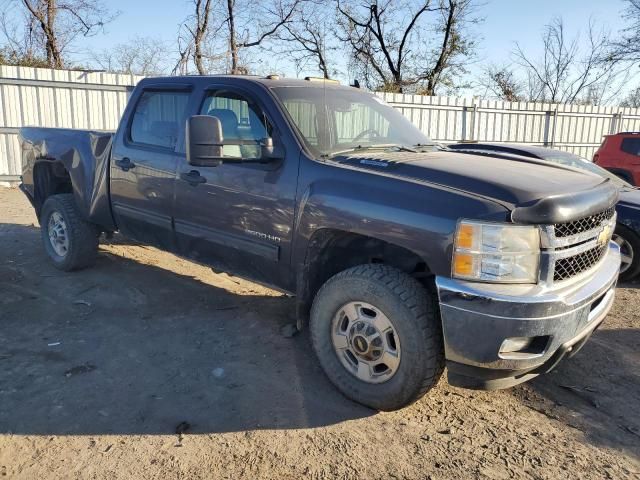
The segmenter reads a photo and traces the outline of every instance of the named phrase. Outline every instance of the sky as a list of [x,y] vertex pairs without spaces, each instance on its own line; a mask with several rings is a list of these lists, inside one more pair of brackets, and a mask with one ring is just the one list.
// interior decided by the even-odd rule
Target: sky
[[562,17],[568,31],[572,33],[580,31],[586,32],[590,19],[614,32],[624,27],[622,15],[626,3],[621,0],[489,0],[483,10],[485,19],[479,30],[484,39],[481,43],[480,56],[496,63],[507,61],[516,41],[519,42],[524,52],[539,52],[541,45],[540,36],[545,26],[555,17]]
[[[480,40],[476,61],[481,65],[488,63],[504,64],[509,62],[511,52],[516,41],[520,43],[524,51],[535,57],[540,50],[540,36],[545,25],[554,17],[558,16],[564,19],[568,32],[585,31],[590,19],[613,31],[621,29],[624,25],[622,14],[625,4],[623,0],[479,0],[485,3],[479,9],[479,13],[485,21],[474,28]],[[105,28],[105,33],[90,38],[82,39],[82,48],[88,51],[93,49],[102,50],[135,36],[146,36],[164,40],[169,43],[175,42],[179,25],[189,13],[192,2],[188,0],[107,0],[107,5],[114,10],[118,10],[122,13]],[[75,55],[81,64],[88,56],[78,51]],[[293,77],[294,72],[286,72]]]

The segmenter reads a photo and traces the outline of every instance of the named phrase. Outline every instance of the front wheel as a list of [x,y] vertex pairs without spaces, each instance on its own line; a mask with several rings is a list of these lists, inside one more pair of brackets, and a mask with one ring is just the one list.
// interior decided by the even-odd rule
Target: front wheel
[[444,358],[441,328],[435,299],[417,280],[389,265],[360,265],[344,271],[329,279],[317,294],[312,307],[310,324],[313,346],[322,367],[329,378],[344,395],[364,405],[381,410],[395,410],[408,405],[419,399],[438,382],[444,367]]
[[72,194],[57,194],[47,198],[42,208],[40,218],[41,234],[44,247],[56,268],[66,271],[71,271],[87,267],[93,264],[97,256],[98,244],[98,231],[95,225],[83,220],[77,208]]
[[640,273],[640,238],[632,231],[621,224],[617,225],[612,239],[620,248],[621,257],[620,280],[625,281],[631,280]]

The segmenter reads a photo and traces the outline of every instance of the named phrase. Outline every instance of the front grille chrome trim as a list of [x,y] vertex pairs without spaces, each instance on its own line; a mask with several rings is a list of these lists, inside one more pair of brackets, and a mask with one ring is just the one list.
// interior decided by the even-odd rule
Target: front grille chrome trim
[[[603,219],[595,228],[566,237],[556,237],[555,225],[540,225],[541,240],[540,283],[548,285],[563,284],[568,281],[581,277],[595,269],[606,256],[610,239],[616,224],[616,210],[608,209],[601,214]],[[578,265],[563,265],[562,260],[569,259],[573,257]],[[608,226],[608,236],[605,243],[600,237]],[[588,251],[594,251],[594,257],[583,258]],[[609,215],[610,210],[614,212]]]
[[567,248],[562,249],[553,251],[549,253],[550,258],[555,261],[558,260],[573,257],[597,247],[603,247],[607,245],[599,243],[597,237],[587,242]]
[[591,215],[575,220],[563,223],[559,223],[555,224],[555,234],[557,238],[572,237],[582,232],[596,229],[601,225],[611,219],[615,213],[615,207],[613,205],[607,209],[595,214]]
[[540,226],[541,232],[541,244],[542,248],[561,249],[585,242],[591,239],[596,238],[609,221],[601,223],[597,228],[568,237],[556,237],[554,232],[555,228],[553,225],[544,225]]
[[591,229],[567,236],[557,236],[558,225],[540,225],[541,235],[541,244],[542,248],[562,248],[581,243],[593,238],[597,237],[605,226],[615,226],[615,221],[617,215],[613,207],[601,213],[592,217],[602,216],[602,220]]

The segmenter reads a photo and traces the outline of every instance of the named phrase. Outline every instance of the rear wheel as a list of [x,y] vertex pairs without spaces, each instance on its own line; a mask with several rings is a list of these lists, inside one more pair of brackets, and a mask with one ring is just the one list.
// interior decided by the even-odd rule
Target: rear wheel
[[40,217],[41,233],[44,248],[56,267],[65,271],[75,270],[87,267],[93,264],[97,256],[99,232],[95,225],[83,220],[77,208],[72,194],[59,194],[48,197],[43,206]]
[[620,246],[621,256],[620,280],[625,281],[631,280],[640,273],[640,239],[633,231],[622,225],[617,225],[612,240]]
[[417,400],[436,384],[442,374],[444,363],[441,328],[435,299],[421,284],[408,275],[394,268],[382,265],[362,265],[344,271],[331,278],[320,290],[313,302],[310,325],[314,349],[326,374],[342,393],[353,400],[376,409],[391,410],[401,408]]

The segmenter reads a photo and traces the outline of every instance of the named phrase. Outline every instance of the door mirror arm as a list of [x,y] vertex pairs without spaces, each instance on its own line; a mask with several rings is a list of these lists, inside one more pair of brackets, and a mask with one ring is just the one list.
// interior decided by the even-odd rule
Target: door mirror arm
[[261,153],[261,158],[266,159],[271,159],[275,157],[275,149],[274,145],[273,138],[269,137],[265,137],[260,141]]
[[259,163],[273,163],[278,162],[284,159],[284,153],[281,147],[274,145],[273,137],[265,137],[260,141],[261,153],[261,158],[259,159]]

